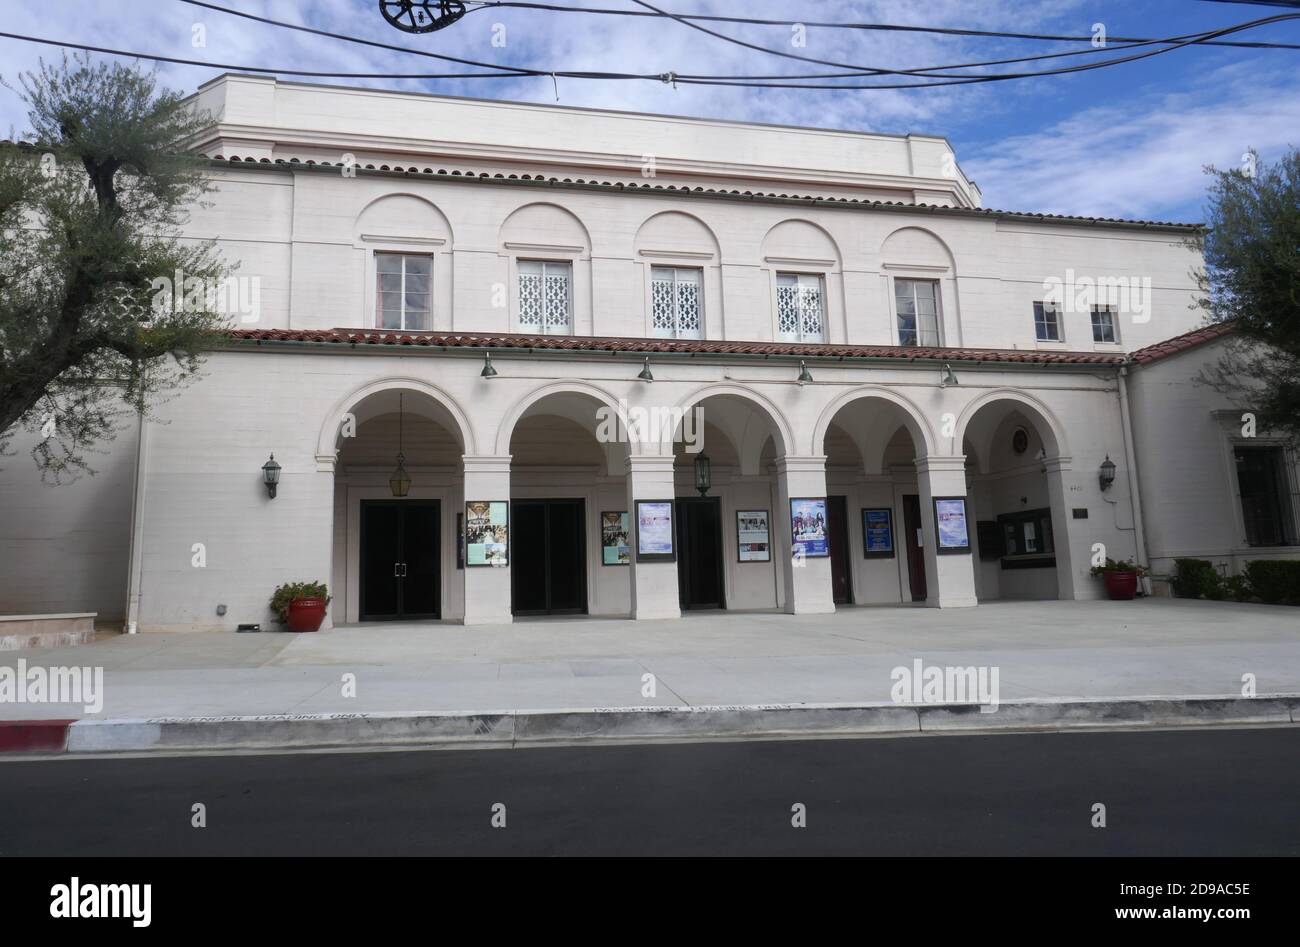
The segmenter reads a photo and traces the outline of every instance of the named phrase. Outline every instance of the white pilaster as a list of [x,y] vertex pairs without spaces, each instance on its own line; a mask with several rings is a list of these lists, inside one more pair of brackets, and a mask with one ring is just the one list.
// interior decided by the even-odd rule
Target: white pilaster
[[928,593],[926,603],[929,607],[971,607],[978,603],[975,587],[974,561],[977,551],[977,537],[971,503],[967,498],[967,510],[970,550],[965,552],[938,554],[938,540],[933,501],[936,497],[968,497],[964,455],[917,457],[916,466],[920,499]]
[[[464,581],[464,625],[495,624],[507,624],[512,622],[512,598],[510,566],[467,566],[463,569]],[[455,512],[464,513],[464,503],[476,501],[504,501],[508,503],[510,499],[510,456],[479,456],[463,455],[464,485],[461,508]],[[513,539],[513,523],[511,523],[509,558],[511,562],[517,553]]]
[[626,482],[628,509],[633,529],[630,574],[631,611],[633,619],[642,620],[679,618],[681,613],[677,566],[676,561],[637,561],[637,543],[636,500],[674,500],[674,457],[670,455],[632,455],[627,458]]
[[778,508],[773,519],[780,536],[775,544],[776,554],[780,556],[785,595],[784,610],[792,614],[833,613],[834,608],[830,557],[809,557],[793,560],[792,552],[790,499],[795,498],[825,498],[827,493],[825,471],[825,456],[783,456],[776,461]]

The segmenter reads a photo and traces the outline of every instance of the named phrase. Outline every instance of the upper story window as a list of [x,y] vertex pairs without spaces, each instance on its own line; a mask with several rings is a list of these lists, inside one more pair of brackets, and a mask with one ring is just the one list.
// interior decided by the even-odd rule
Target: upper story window
[[817,343],[825,341],[825,313],[823,279],[820,275],[777,273],[777,327],[780,340]]
[[651,275],[652,330],[654,337],[697,339],[702,338],[703,315],[702,310],[702,275],[699,269],[654,266]]
[[1091,312],[1091,322],[1093,339],[1094,343],[1119,343],[1118,329],[1115,306],[1093,306]]
[[376,328],[404,330],[422,330],[431,328],[432,258],[424,255],[389,253],[376,253],[377,292],[375,318]]
[[571,263],[565,262],[520,260],[518,264],[519,280],[519,321],[521,329],[546,334],[570,334],[572,329]]
[[940,345],[938,326],[938,283],[930,280],[895,279],[895,297],[898,323],[899,343],[905,346],[923,346],[936,347]]
[[1056,304],[1051,302],[1037,302],[1033,302],[1035,335],[1038,341],[1059,342],[1063,340],[1060,311]]

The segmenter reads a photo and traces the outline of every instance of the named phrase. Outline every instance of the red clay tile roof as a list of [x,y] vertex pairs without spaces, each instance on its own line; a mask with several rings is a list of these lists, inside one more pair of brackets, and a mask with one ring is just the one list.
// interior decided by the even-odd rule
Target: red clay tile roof
[[1132,361],[1140,365],[1149,364],[1218,339],[1232,332],[1234,327],[1230,321],[1203,326],[1194,330],[1135,351],[1131,355]]
[[1020,350],[977,348],[940,348],[882,345],[809,344],[751,341],[682,340],[638,338],[479,333],[408,332],[389,330],[337,328],[333,329],[248,329],[231,331],[232,339],[241,344],[282,343],[305,343],[360,346],[395,346],[430,349],[539,350],[601,353],[762,356],[831,359],[871,359],[921,361],[1091,365],[1118,366],[1124,364],[1126,355],[1090,352]]

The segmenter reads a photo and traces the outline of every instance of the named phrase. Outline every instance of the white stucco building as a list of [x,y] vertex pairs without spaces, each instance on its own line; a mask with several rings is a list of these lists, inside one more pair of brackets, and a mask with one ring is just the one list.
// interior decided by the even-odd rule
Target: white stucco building
[[[1090,598],[1104,593],[1087,571],[1098,542],[1116,560],[1137,556],[1161,570],[1177,555],[1225,562],[1296,553],[1296,458],[1266,438],[1242,445],[1218,396],[1189,381],[1220,336],[1198,330],[1188,225],[987,211],[944,138],[828,131],[341,88],[226,74],[193,97],[215,120],[195,149],[213,158],[210,206],[196,208],[186,234],[215,241],[243,284],[246,306],[232,342],[207,359],[203,379],[157,409],[161,421],[127,429],[95,463],[101,473],[70,486],[42,488],[20,444],[0,477],[0,612],[91,611],[147,629],[214,629],[267,620],[270,592],[284,580],[327,580],[333,624],[397,618],[488,623],[541,612],[672,619],[685,607],[822,612],[852,605],[915,603],[949,608],[997,598]],[[638,426],[654,408],[689,422],[611,440],[611,415]],[[1243,505],[1238,470],[1250,469],[1254,491],[1275,471],[1271,495]],[[626,551],[601,527],[630,514]],[[399,434],[410,490],[394,499]],[[272,453],[282,472],[272,499],[261,470]],[[697,489],[697,446],[709,460],[707,490]],[[481,545],[480,501],[499,523]],[[1112,484],[1100,483],[1106,459],[1116,466]],[[792,520],[806,529],[793,556]]]

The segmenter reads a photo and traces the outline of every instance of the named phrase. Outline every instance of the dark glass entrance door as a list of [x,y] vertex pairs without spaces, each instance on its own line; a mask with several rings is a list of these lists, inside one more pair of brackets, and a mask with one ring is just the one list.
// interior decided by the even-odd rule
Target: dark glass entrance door
[[581,499],[512,500],[512,610],[515,615],[566,614],[586,613],[587,608],[586,570],[584,533],[585,503]]
[[919,499],[918,495],[903,495],[903,504],[905,535],[904,540],[907,556],[910,587],[912,601],[924,601],[927,597],[927,589],[924,552],[920,539],[922,526]]
[[724,608],[723,553],[720,506],[718,498],[677,498],[678,535],[679,551],[678,560],[680,604],[683,609]]
[[852,591],[850,577],[847,524],[847,505],[845,496],[828,496],[827,501],[828,522],[827,526],[828,548],[831,564],[833,600],[836,605],[852,604]]
[[362,500],[361,505],[360,565],[360,618],[364,621],[437,618],[440,612],[440,568],[439,503],[431,500]]

